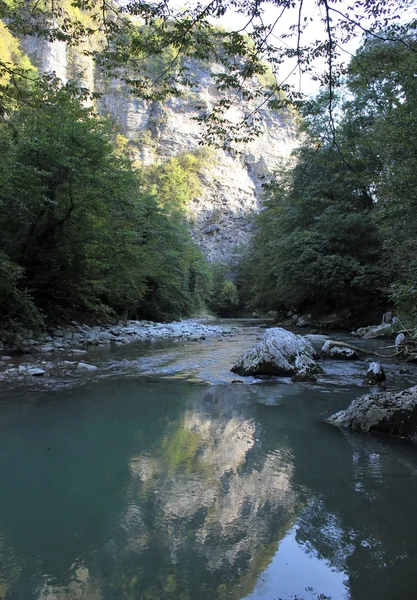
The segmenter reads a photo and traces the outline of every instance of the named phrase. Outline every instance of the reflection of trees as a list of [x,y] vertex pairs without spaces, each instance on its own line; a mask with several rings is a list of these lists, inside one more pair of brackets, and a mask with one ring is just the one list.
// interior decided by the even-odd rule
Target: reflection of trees
[[[411,489],[405,490],[402,486],[413,474],[415,482],[415,448],[397,441],[391,443],[386,440],[337,432],[337,437],[331,434],[332,454],[327,455],[327,468],[320,473],[315,469],[316,476],[307,476],[309,456],[307,452],[299,452],[296,458],[296,481],[307,484],[314,498],[297,521],[297,540],[305,546],[307,550],[324,559],[348,575],[352,598],[362,600],[373,598],[380,600],[390,600],[395,597],[407,599],[414,596],[414,587],[417,582],[417,574],[409,568],[417,561],[417,524],[415,519],[409,520],[415,509],[416,483],[412,484]],[[412,591],[410,581],[414,576],[414,585]],[[323,436],[322,440],[325,447],[327,436]],[[398,476],[399,486],[393,484]]]
[[[147,582],[144,569],[137,580],[136,593],[132,598],[189,598],[220,598],[231,593],[237,598],[251,591],[258,575],[269,563],[277,548],[277,542],[294,522],[296,498],[291,486],[292,468],[290,453],[261,451],[256,441],[257,427],[253,419],[248,416],[248,406],[253,393],[248,387],[218,386],[210,389],[191,405],[179,420],[169,426],[158,453],[135,455],[130,461],[131,480],[128,491],[128,505],[116,536],[117,553],[125,565],[143,564],[151,554],[154,558],[152,582]],[[132,567],[132,577],[139,573]]]

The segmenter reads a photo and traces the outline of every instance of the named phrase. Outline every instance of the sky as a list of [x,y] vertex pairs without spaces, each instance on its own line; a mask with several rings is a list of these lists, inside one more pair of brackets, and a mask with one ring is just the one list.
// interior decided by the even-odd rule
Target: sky
[[[280,70],[280,81],[285,80],[292,85],[298,91],[308,95],[317,93],[319,90],[319,83],[315,81],[307,74],[300,73],[298,69],[292,72],[296,64],[295,59],[287,61]],[[288,9],[281,18],[270,39],[279,46],[287,46],[295,48],[296,44],[296,39],[281,39],[282,33],[288,33],[290,26],[297,22],[298,16],[298,8],[296,9]],[[323,37],[324,34],[320,20],[320,13],[315,0],[305,0],[304,5],[304,15],[309,18],[311,17],[313,21],[308,31],[303,36],[304,43],[309,43],[318,37]],[[237,29],[245,26],[248,19],[242,15],[230,11],[218,22],[227,29]],[[271,4],[265,6],[265,23],[274,23],[280,11]],[[316,65],[319,69],[325,69],[324,63]]]

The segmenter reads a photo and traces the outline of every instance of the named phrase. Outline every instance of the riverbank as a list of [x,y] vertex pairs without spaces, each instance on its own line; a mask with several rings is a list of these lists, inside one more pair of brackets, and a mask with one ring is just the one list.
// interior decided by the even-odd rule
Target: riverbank
[[198,318],[166,323],[156,323],[149,321],[141,321],[131,320],[114,324],[108,324],[92,326],[75,324],[64,328],[56,328],[50,333],[34,335],[31,331],[17,336],[13,344],[8,347],[4,345],[0,346],[0,350],[14,354],[48,353],[78,349],[85,349],[90,346],[97,346],[111,344],[123,345],[133,342],[165,339],[187,341],[195,341],[209,337],[229,334],[233,328],[207,324]]
[[208,324],[197,318],[169,323],[155,323],[147,321],[129,321],[117,324],[93,326],[75,324],[66,328],[57,328],[50,334],[42,334],[36,337],[29,333],[17,339],[15,345],[8,348],[3,346],[0,356],[0,381],[11,381],[47,375],[54,377],[60,377],[78,372],[93,372],[99,369],[96,365],[89,362],[89,356],[94,348],[105,347],[122,347],[133,343],[148,342],[195,342],[232,336],[240,329],[232,325],[225,326]]
[[[33,388],[58,389],[75,386],[109,377],[143,378],[156,376],[182,378],[213,384],[241,383],[246,384],[263,382],[255,377],[241,377],[231,371],[233,364],[247,351],[254,347],[263,336],[268,323],[258,319],[224,320],[217,322],[192,319],[173,323],[152,323],[140,321],[90,327],[74,325],[71,329],[56,330],[50,340],[44,338],[39,339],[29,354],[0,354],[0,381],[6,390]],[[355,343],[363,348],[358,360],[349,361],[335,360],[325,356],[319,361],[324,373],[317,375],[317,382],[303,385],[316,386],[357,387],[369,391],[369,385],[364,384],[369,364],[374,360],[374,352],[379,352],[386,340],[359,339],[342,332],[335,333],[333,337],[344,343]],[[417,373],[416,365],[406,365],[395,358],[379,359],[386,374],[388,389],[403,389],[415,384]],[[327,336],[309,336],[318,353]],[[290,383],[290,378],[269,378],[269,382]],[[308,335],[309,330],[297,328],[296,334]]]

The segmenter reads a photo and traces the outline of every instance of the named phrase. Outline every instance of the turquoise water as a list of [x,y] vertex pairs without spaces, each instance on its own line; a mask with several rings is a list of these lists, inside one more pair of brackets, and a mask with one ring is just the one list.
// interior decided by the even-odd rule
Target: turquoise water
[[[285,381],[262,382],[252,385],[226,383],[213,386],[172,376],[159,372],[133,377],[119,374],[88,380],[74,388],[4,390],[0,412],[0,600],[211,600],[230,599],[265,600],[343,600],[405,600],[417,598],[417,447],[410,443],[343,433],[318,421],[346,405],[359,394],[356,386],[335,384],[334,380],[315,386],[292,385]],[[163,371],[171,363],[189,365],[190,359],[179,346],[169,349]],[[226,340],[220,353],[218,342],[200,346],[197,352],[227,356]]]

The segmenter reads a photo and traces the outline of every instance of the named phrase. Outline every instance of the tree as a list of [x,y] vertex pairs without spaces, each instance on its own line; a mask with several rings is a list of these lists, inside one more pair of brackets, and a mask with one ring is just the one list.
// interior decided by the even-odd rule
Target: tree
[[230,269],[225,263],[215,263],[212,268],[213,276],[213,288],[210,303],[210,307],[221,316],[226,317],[230,317],[235,316],[240,304],[238,292],[236,285],[230,278],[231,276]]
[[317,101],[307,127],[309,136],[296,154],[296,165],[283,171],[269,187],[266,208],[257,219],[254,238],[249,255],[249,265],[244,269],[252,281],[252,304],[267,309],[290,309],[328,311],[339,309],[350,309],[354,314],[363,316],[369,308],[377,306],[385,283],[378,264],[381,242],[373,216],[373,202],[370,187],[374,174],[367,158],[357,151],[358,141],[351,137],[354,128],[348,118],[337,130],[338,146],[334,146],[332,131],[323,130],[321,117],[326,98]]
[[416,47],[416,41],[410,35],[401,45],[383,39],[367,38],[350,63],[345,95],[334,99],[333,106],[338,115],[337,127],[334,131],[325,115],[329,94],[324,94],[304,107],[304,144],[296,153],[296,164],[282,173],[270,187],[266,209],[258,219],[251,255],[244,271],[252,283],[253,303],[268,308],[314,308],[321,309],[348,308],[355,314],[365,316],[367,312],[394,300],[398,308],[409,314],[415,308],[417,299],[416,231],[416,154],[417,140],[415,135],[416,103],[415,73],[417,62],[417,54],[408,50]]
[[415,124],[417,120],[417,86],[415,74],[417,66],[417,42],[414,36],[405,37],[403,46],[367,38],[358,53],[356,61],[352,61],[349,72],[348,85],[355,97],[348,108],[365,124],[361,133],[361,147],[372,147],[378,158],[378,168],[373,181],[375,204],[375,216],[384,244],[383,267],[392,285],[391,290],[398,308],[409,315],[417,306],[416,286],[417,282],[417,192],[417,137]]
[[[179,200],[168,208],[159,205],[151,190],[142,184],[139,173],[134,171],[129,160],[114,149],[115,131],[110,124],[85,106],[85,97],[72,85],[63,86],[52,78],[47,87],[41,82],[25,99],[20,108],[13,111],[0,125],[0,140],[4,151],[0,158],[0,241],[5,255],[4,268],[9,275],[3,282],[9,297],[15,294],[21,304],[27,298],[32,300],[39,313],[53,319],[89,314],[108,318],[112,315],[141,316],[166,319],[188,314],[200,306],[208,292],[209,277],[205,262],[187,232]],[[28,301],[25,306],[30,313],[33,305]]]

